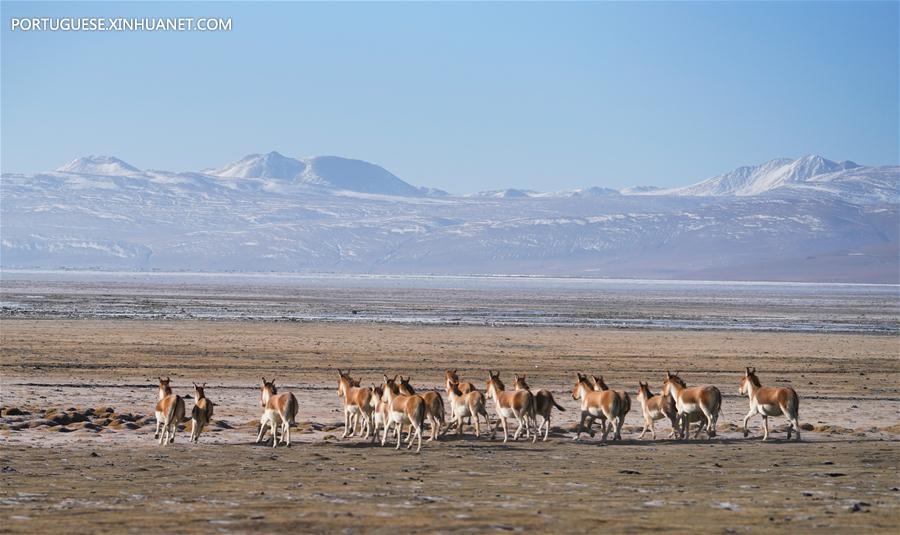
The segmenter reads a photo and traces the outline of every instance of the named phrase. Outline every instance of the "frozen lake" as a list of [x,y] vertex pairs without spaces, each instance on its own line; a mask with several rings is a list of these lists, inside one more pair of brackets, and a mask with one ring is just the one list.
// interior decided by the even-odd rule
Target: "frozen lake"
[[505,325],[560,325],[619,328],[650,328],[900,333],[900,286],[805,283],[722,282],[525,277],[511,276],[406,276],[273,273],[204,273],[45,271],[4,270],[0,292],[3,317],[124,317],[174,319],[236,319],[253,320]]

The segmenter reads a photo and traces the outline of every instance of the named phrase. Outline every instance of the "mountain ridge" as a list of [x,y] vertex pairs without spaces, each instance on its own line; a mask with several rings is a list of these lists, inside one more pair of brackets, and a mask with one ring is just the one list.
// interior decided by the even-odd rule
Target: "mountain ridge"
[[[84,157],[46,174],[2,174],[0,267],[151,270],[331,272],[419,274],[503,274],[680,279],[713,278],[721,280],[788,280],[814,282],[900,282],[900,202],[897,197],[900,167],[875,168],[808,159],[777,161],[756,172],[764,191],[746,195],[687,195],[641,187],[622,192],[597,187],[544,193],[524,190],[498,190],[485,195],[452,196],[407,185],[401,190],[392,189],[391,173],[372,164],[335,157],[294,159],[271,153],[248,156],[217,170],[201,172],[142,171],[115,157]],[[746,181],[729,183],[733,187],[750,187]],[[375,193],[365,181],[374,175]]]
[[[481,191],[460,195],[466,197],[510,199],[561,197],[587,197],[609,195],[640,196],[689,196],[706,197],[751,196],[773,194],[811,194],[814,190],[824,194],[844,196],[856,202],[874,202],[891,201],[899,198],[900,166],[867,167],[851,161],[833,161],[817,155],[808,155],[797,159],[777,158],[758,165],[742,166],[725,173],[685,186],[665,188],[647,185],[614,189],[598,186],[551,192],[514,188]],[[75,159],[51,172],[71,175],[136,177],[154,175],[202,176],[230,182],[230,187],[236,187],[234,180],[263,181],[262,186],[275,189],[293,186],[301,186],[403,197],[441,197],[454,196],[443,190],[408,183],[381,166],[362,160],[338,156],[288,157],[276,151],[255,153],[220,167],[180,173],[158,170],[143,171],[114,156],[86,156]]]

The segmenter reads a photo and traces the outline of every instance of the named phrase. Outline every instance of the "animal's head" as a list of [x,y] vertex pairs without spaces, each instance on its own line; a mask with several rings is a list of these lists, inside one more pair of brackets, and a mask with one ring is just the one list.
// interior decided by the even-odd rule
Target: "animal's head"
[[590,382],[589,378],[585,375],[581,374],[580,372],[576,372],[575,380],[576,378],[575,384],[572,391],[572,398],[577,400],[581,398],[587,391],[593,390],[593,386]]
[[592,387],[595,391],[604,391],[610,389],[605,382],[603,376],[599,376],[591,375],[590,379]]
[[673,389],[681,389],[686,388],[686,384],[679,376],[677,371],[673,374],[667,370],[666,373],[666,378],[662,385],[662,389],[663,395],[671,395]]
[[354,380],[349,376],[349,370],[345,374],[341,369],[337,369],[339,375],[337,391],[339,396],[346,396],[347,392],[353,385]]
[[170,385],[171,379],[168,377],[164,379],[159,375],[159,383],[158,387],[160,399],[172,393],[172,390]]
[[261,406],[265,407],[270,397],[277,394],[277,389],[275,385],[275,381],[274,377],[271,381],[267,381],[265,377],[262,377],[261,394],[260,398]]
[[500,378],[499,372],[495,373],[489,369],[488,371],[489,377],[487,381],[486,387],[487,397],[491,398],[496,397],[496,392],[505,390],[505,386]]
[[746,367],[745,376],[742,378],[739,389],[739,394],[742,395],[746,394],[750,389],[751,385],[756,388],[760,388],[760,382],[756,374],[756,368]]
[[514,387],[515,390],[530,390],[530,386],[526,383],[526,375],[519,376],[518,374],[515,374],[515,378]]
[[373,384],[372,387],[373,395],[373,399],[376,403],[382,401],[384,393],[384,389],[383,386],[377,386]]
[[644,399],[648,399],[652,397],[652,394],[649,389],[649,384],[645,382],[639,381],[638,397],[643,397]]
[[445,370],[445,377],[446,381],[451,382],[459,382],[459,379],[457,373],[457,369],[452,369],[454,370]]
[[205,393],[204,391],[206,383],[199,384],[194,382],[193,384],[195,391],[195,399],[199,400],[205,398]]
[[412,387],[410,383],[411,377],[406,377],[405,379],[400,375],[399,392],[404,395],[414,395],[416,390]]
[[382,387],[385,395],[392,396],[400,394],[399,389],[398,380],[400,375],[396,375],[392,378],[388,378],[387,375],[383,374],[384,383],[383,383]]

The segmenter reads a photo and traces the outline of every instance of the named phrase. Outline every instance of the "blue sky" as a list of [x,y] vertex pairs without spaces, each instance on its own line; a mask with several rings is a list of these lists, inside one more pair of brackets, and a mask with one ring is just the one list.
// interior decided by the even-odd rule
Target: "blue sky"
[[[377,162],[411,183],[461,192],[510,187],[550,190],[576,187],[686,184],[742,165],[811,153],[873,165],[898,164],[898,145],[898,3],[392,3],[337,3],[63,4],[2,2],[2,168],[5,173],[48,170],[82,154],[112,154],[144,169],[195,170],[234,161],[249,153],[273,150],[295,156],[334,154]],[[233,18],[233,31],[226,33],[113,33],[11,32],[10,18],[25,16],[208,16]]]

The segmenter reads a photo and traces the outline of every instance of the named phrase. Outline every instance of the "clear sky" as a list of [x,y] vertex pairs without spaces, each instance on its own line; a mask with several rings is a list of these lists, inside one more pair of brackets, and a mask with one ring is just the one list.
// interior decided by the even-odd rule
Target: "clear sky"
[[[293,156],[334,154],[377,162],[412,184],[433,186],[459,193],[509,187],[549,190],[589,186],[682,185],[743,165],[811,153],[873,165],[898,164],[898,56],[898,2],[878,3],[363,3],[56,4],[2,2],[2,171],[33,172],[51,169],[83,154],[113,154],[138,167],[184,171],[222,165],[250,153],[274,150]],[[40,16],[169,17],[232,17],[232,32],[142,33],[11,32],[11,18]]]

